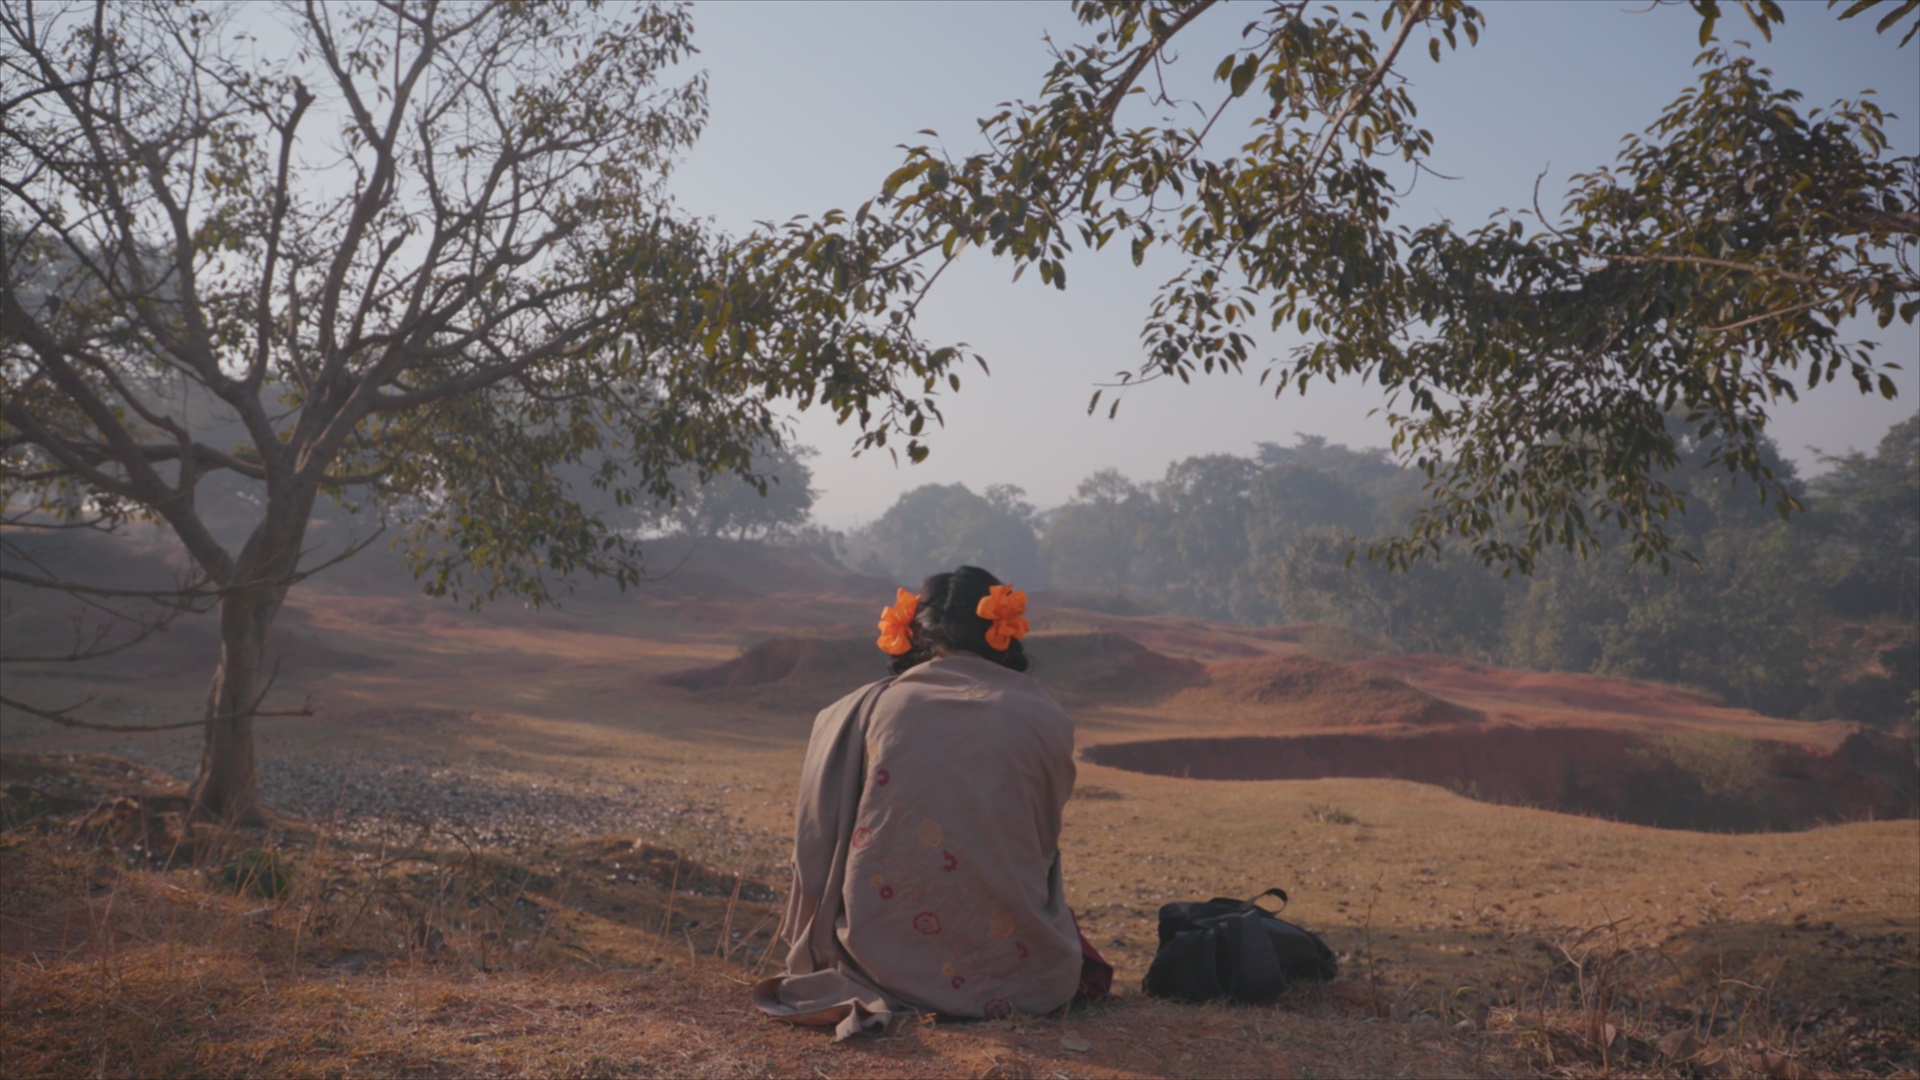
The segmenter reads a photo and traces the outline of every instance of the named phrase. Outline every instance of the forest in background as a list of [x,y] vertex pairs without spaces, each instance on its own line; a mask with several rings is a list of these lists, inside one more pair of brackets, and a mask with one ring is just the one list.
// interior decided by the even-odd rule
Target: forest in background
[[[1397,534],[1423,499],[1420,474],[1397,467],[1386,449],[1355,449],[1303,435],[1291,447],[1261,442],[1252,456],[1202,455],[1171,462],[1160,480],[1136,482],[1109,468],[1092,472],[1062,506],[1036,508],[1018,484],[928,484],[906,491],[881,517],[849,530],[815,523],[810,447],[762,443],[750,468],[758,481],[679,470],[674,501],[648,505],[597,492],[582,507],[628,535],[802,546],[846,567],[912,586],[931,571],[974,562],[1023,587],[1067,592],[1075,605],[1117,613],[1167,614],[1260,626],[1317,621],[1343,627],[1393,650],[1450,654],[1523,669],[1620,675],[1693,687],[1773,717],[1856,720],[1892,730],[1915,725],[1920,711],[1920,413],[1886,431],[1873,452],[1827,458],[1825,471],[1808,480],[1767,441],[1764,461],[1804,508],[1787,520],[1677,430],[1684,457],[1664,480],[1688,492],[1685,515],[1667,523],[1689,560],[1634,564],[1622,544],[1585,557],[1560,548],[1542,552],[1530,576],[1486,568],[1462,546],[1444,546],[1403,572],[1367,556],[1369,543]],[[241,537],[254,508],[241,481],[215,476],[200,504],[215,534]],[[365,534],[375,523],[322,499],[314,511],[329,533]],[[237,435],[187,402],[185,412],[205,421],[213,439]],[[571,466],[576,490],[593,493],[583,464]]]
[[1137,483],[1108,468],[1087,477],[1067,504],[1038,510],[1018,485],[927,484],[904,493],[880,518],[842,533],[812,523],[807,451],[769,450],[760,464],[771,498],[731,481],[697,489],[691,499],[632,518],[634,528],[805,545],[851,568],[910,584],[932,569],[973,561],[1020,585],[1074,593],[1077,604],[1118,612],[1153,612],[1258,625],[1320,621],[1344,627],[1401,651],[1452,654],[1526,669],[1614,674],[1696,687],[1767,715],[1816,719],[1839,717],[1895,729],[1914,722],[1920,678],[1920,414],[1888,430],[1875,451],[1826,459],[1827,470],[1808,481],[1768,442],[1766,463],[1804,507],[1787,520],[1681,435],[1684,457],[1667,481],[1688,492],[1685,515],[1669,524],[1688,556],[1666,566],[1631,563],[1623,544],[1585,558],[1564,549],[1544,553],[1531,576],[1503,575],[1450,545],[1400,572],[1367,557],[1367,548],[1402,525],[1421,499],[1420,476],[1397,468],[1385,450],[1357,450],[1303,435],[1292,447],[1263,442],[1253,456],[1205,455],[1172,462],[1160,480]]

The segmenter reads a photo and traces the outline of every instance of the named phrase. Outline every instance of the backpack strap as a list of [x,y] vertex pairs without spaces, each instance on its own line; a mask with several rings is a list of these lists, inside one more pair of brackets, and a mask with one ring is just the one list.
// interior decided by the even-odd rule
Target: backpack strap
[[1288,895],[1283,888],[1272,887],[1244,902],[1249,906],[1261,910],[1267,910],[1259,907],[1258,901],[1269,896],[1277,896],[1280,901],[1280,907],[1272,913],[1277,913],[1284,910],[1289,900]]

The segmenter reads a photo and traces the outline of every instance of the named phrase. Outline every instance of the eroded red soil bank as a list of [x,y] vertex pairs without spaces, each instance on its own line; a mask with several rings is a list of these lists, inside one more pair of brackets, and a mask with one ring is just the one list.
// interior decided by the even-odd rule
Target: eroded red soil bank
[[1436,784],[1485,801],[1592,814],[1658,827],[1752,831],[1790,830],[1846,820],[1915,816],[1920,810],[1920,791],[1911,750],[1904,740],[1874,731],[1857,731],[1833,752],[1794,743],[1746,739],[1731,735],[1665,735],[1627,730],[1568,727],[1532,728],[1502,725],[1462,725],[1407,733],[1165,739],[1091,746],[1081,752],[1085,761],[1143,773],[1207,780],[1293,780],[1337,777],[1401,779]]

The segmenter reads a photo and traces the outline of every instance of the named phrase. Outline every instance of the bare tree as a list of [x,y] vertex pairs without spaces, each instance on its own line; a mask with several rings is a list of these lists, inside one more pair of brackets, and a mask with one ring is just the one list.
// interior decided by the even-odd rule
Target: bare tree
[[[831,259],[746,265],[718,238],[672,212],[660,182],[705,120],[704,78],[669,79],[691,50],[686,9],[406,0],[339,6],[308,1],[272,8],[0,0],[0,454],[12,583],[94,600],[154,603],[141,626],[176,610],[217,609],[221,649],[204,715],[205,749],[191,795],[198,816],[258,820],[252,725],[272,677],[265,638],[292,584],[356,549],[309,550],[309,523],[323,498],[374,508],[401,527],[402,546],[431,594],[544,599],[555,577],[582,570],[629,585],[642,577],[638,550],[576,496],[563,465],[619,504],[671,495],[675,469],[753,476],[751,449],[781,435],[774,404],[788,397],[860,417],[863,445],[884,444],[888,430],[919,432],[952,349],[933,358],[845,319],[812,320],[781,309],[778,275],[831,272]],[[137,521],[158,522],[183,544],[196,572],[175,587],[134,596],[46,572],[25,558],[22,525],[115,529]],[[250,520],[238,540],[219,534],[202,499],[214,481],[243,487]],[[70,710],[6,701],[42,717],[75,723]],[[901,389],[896,370],[915,376],[925,397]],[[82,635],[71,655],[99,652]]]

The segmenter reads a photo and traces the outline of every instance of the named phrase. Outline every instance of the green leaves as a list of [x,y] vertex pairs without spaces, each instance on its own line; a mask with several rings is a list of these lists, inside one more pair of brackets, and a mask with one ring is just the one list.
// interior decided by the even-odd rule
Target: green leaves
[[[887,249],[906,266],[927,254],[937,264],[898,295],[905,323],[943,264],[977,243],[1059,289],[1075,246],[1098,247],[1123,234],[1136,266],[1154,245],[1175,249],[1183,263],[1142,317],[1142,363],[1119,380],[1241,371],[1253,357],[1243,328],[1253,317],[1302,341],[1260,376],[1278,394],[1323,379],[1362,377],[1388,389],[1396,452],[1426,474],[1429,502],[1384,553],[1404,565],[1459,536],[1481,562],[1524,571],[1548,545],[1583,554],[1619,542],[1638,560],[1663,564],[1678,553],[1667,524],[1685,509],[1685,495],[1661,479],[1686,446],[1701,446],[1709,464],[1746,477],[1782,510],[1795,504],[1757,452],[1773,403],[1846,372],[1867,393],[1890,387],[1867,349],[1841,341],[1834,329],[1855,314],[1912,322],[1920,313],[1912,272],[1920,215],[1911,159],[1888,158],[1883,114],[1868,100],[1811,113],[1747,58],[1708,49],[1695,82],[1605,169],[1574,177],[1559,215],[1506,214],[1474,231],[1403,225],[1389,169],[1421,168],[1432,147],[1408,87],[1393,77],[1400,48],[1426,37],[1429,57],[1477,40],[1482,14],[1459,2],[1391,6],[1379,20],[1390,41],[1375,41],[1360,14],[1287,12],[1248,29],[1256,46],[1212,63],[1216,97],[1197,104],[1195,127],[1136,121],[1136,82],[1203,6],[1087,3],[1076,8],[1093,39],[1064,46],[1037,102],[1009,104],[981,124],[987,151],[938,163],[951,179],[905,186],[936,169],[923,147],[885,185],[898,190]],[[1243,134],[1219,134],[1224,108],[1261,82],[1272,104]],[[1766,35],[1785,17],[1774,0],[1740,0],[1743,15]],[[1696,0],[1703,44],[1711,42],[1721,3]],[[1691,410],[1690,427],[1668,430],[1673,409]]]
[[935,163],[930,159],[925,158],[906,164],[889,175],[882,185],[883,196],[889,198],[895,195],[903,186],[925,174]]
[[[1772,41],[1772,26],[1784,22],[1784,14],[1776,0],[1738,0],[1742,10],[1751,24],[1759,31],[1765,40]],[[1720,0],[1689,0],[1701,20],[1698,38],[1700,44],[1704,49],[1713,39],[1715,26],[1721,14]]]
[[[1885,33],[1897,27],[1902,19],[1911,19],[1912,23],[1900,39],[1899,45],[1903,47],[1910,43],[1920,31],[1920,0],[1895,0],[1889,4],[1886,0],[1853,0],[1840,14],[1840,19],[1850,19],[1884,6],[1884,11],[1875,26],[1876,33]],[[1845,0],[1828,0],[1829,9],[1836,7]]]
[[1236,66],[1232,70],[1230,77],[1230,87],[1232,96],[1236,98],[1243,96],[1250,87],[1258,71],[1261,55],[1257,53],[1250,53]]

